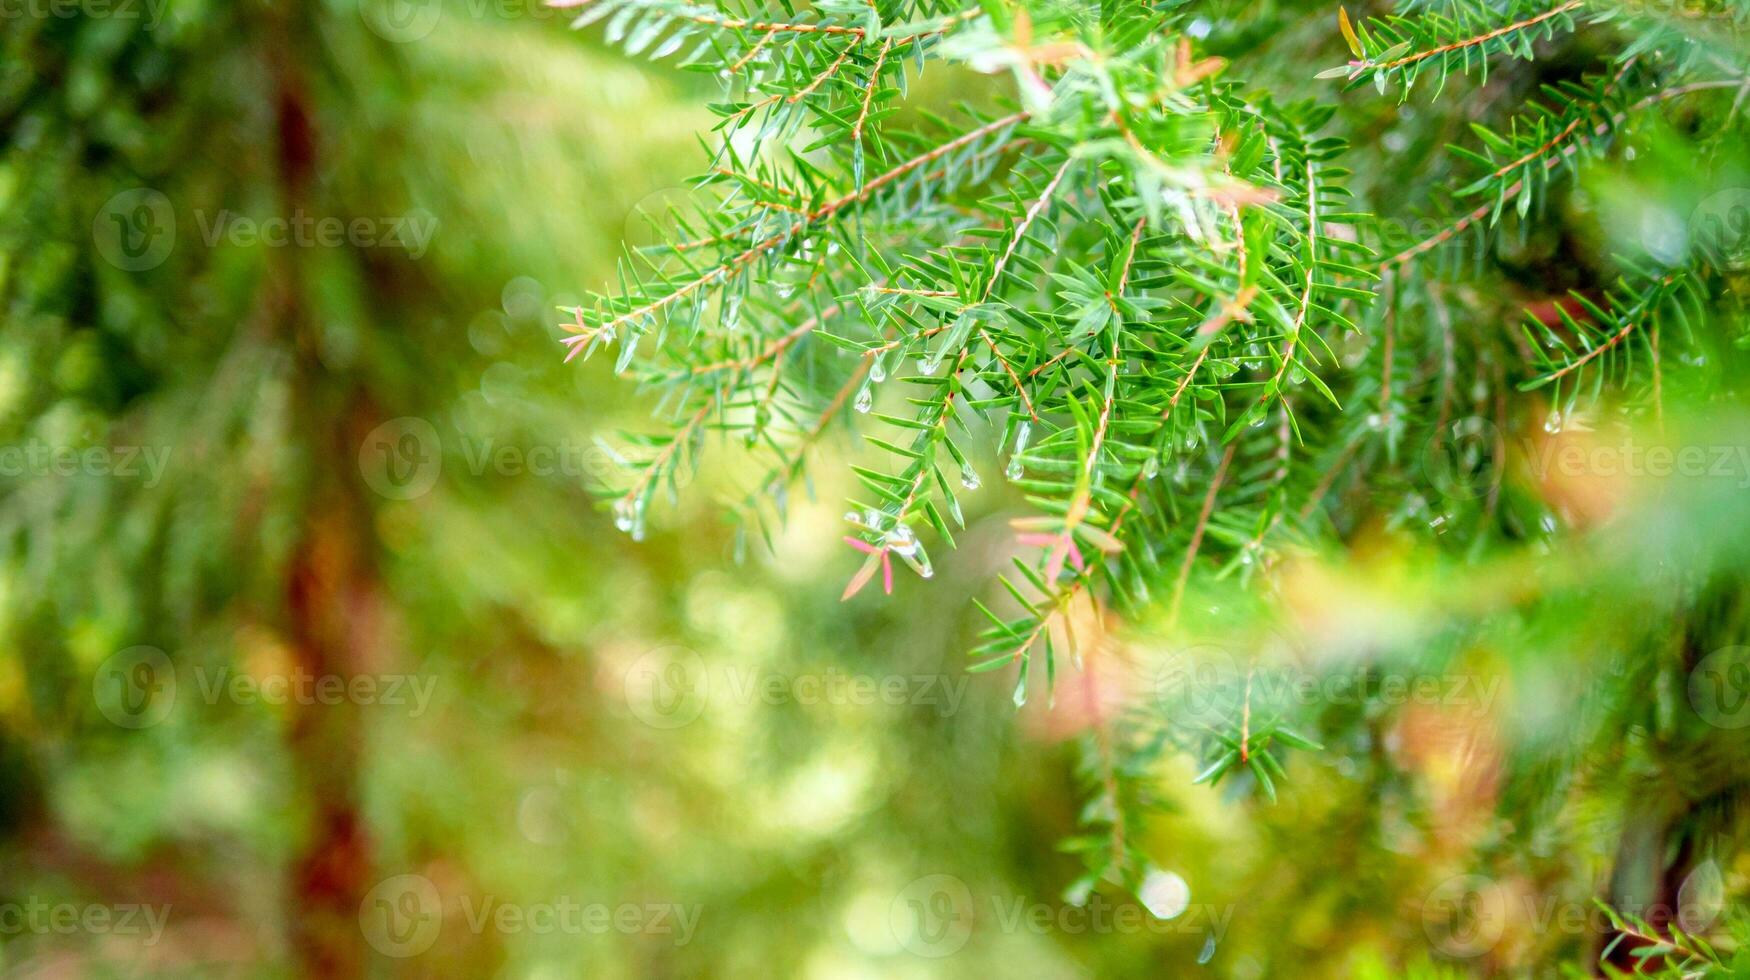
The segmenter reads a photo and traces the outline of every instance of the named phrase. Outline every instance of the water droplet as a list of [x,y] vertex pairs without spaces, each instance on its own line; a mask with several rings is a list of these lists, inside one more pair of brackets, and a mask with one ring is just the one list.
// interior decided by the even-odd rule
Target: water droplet
[[886,534],[886,545],[889,550],[903,558],[908,557],[916,553],[919,546],[914,533],[908,524],[899,522]]
[[634,526],[635,514],[633,502],[627,498],[622,498],[614,504],[613,508],[615,527],[622,532],[631,532]]
[[1159,475],[1159,461],[1158,456],[1152,455],[1147,458],[1143,465],[1142,472],[1142,476],[1144,480],[1153,480]]
[[1725,888],[1722,873],[1717,863],[1711,858],[1698,865],[1685,879],[1678,892],[1678,918],[1683,930],[1698,933],[1708,929],[1719,916],[1725,905]]
[[1384,430],[1385,424],[1384,417],[1379,413],[1370,413],[1365,420],[1366,427],[1371,430],[1376,431]]
[[1189,886],[1179,874],[1151,867],[1146,874],[1138,890],[1138,898],[1147,910],[1157,919],[1168,920],[1177,917],[1188,908],[1191,895]]
[[855,400],[854,407],[857,412],[866,414],[871,410],[873,402],[872,386],[866,382],[860,389]]
[[960,477],[962,485],[968,490],[978,490],[982,484],[980,478],[969,462],[962,464]]
[[934,374],[941,364],[940,352],[936,352],[920,358],[918,362],[918,368],[921,373],[926,376]]
[[729,331],[735,331],[739,326],[743,300],[740,295],[731,295],[725,301],[722,314],[722,327]]
[[885,352],[874,356],[868,376],[873,383],[880,383],[886,380],[887,372],[885,361],[887,356]]
[[1024,468],[1020,457],[1018,456],[1011,456],[1005,468],[1005,476],[1008,480],[1015,481],[1021,479],[1024,474]]
[[1552,410],[1547,417],[1543,427],[1546,432],[1554,434],[1560,432],[1563,427],[1563,416],[1559,410]]
[[1207,935],[1197,959],[1198,965],[1204,965],[1210,962],[1213,958],[1217,948],[1217,944],[1214,934]]

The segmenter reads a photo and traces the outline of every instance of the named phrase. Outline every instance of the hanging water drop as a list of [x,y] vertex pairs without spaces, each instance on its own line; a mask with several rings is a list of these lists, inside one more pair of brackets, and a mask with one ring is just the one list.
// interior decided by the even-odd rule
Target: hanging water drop
[[1368,429],[1375,431],[1381,431],[1384,427],[1384,417],[1379,413],[1371,413],[1365,418],[1365,423]]
[[1159,475],[1159,460],[1157,455],[1150,455],[1143,464],[1142,473],[1143,480],[1153,480]]
[[1543,427],[1545,431],[1552,434],[1561,432],[1563,425],[1563,417],[1560,411],[1552,409],[1545,421]]
[[1197,959],[1198,965],[1205,965],[1213,959],[1217,948],[1216,938],[1213,934],[1207,935]]
[[885,361],[886,355],[884,352],[875,356],[872,361],[869,373],[869,377],[871,381],[878,384],[886,380],[887,372]]
[[960,478],[962,485],[968,490],[978,490],[982,484],[980,478],[969,462],[962,463]]
[[640,542],[644,540],[645,532],[645,501],[642,497],[633,502],[630,511],[630,533],[633,541]]
[[1024,472],[1023,464],[1021,458],[1027,447],[1031,433],[1031,427],[1030,422],[1022,421],[1017,428],[1016,438],[1013,451],[1005,468],[1005,477],[1012,481],[1021,479]]
[[865,414],[871,410],[873,403],[873,397],[872,386],[866,382],[859,390],[855,400],[854,407],[857,412]]
[[634,525],[634,509],[633,502],[627,498],[622,498],[614,504],[613,508],[615,527],[622,532],[631,532]]

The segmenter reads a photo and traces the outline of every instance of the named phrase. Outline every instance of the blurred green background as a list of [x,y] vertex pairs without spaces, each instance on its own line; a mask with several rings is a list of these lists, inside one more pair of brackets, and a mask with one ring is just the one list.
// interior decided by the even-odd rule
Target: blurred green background
[[[1430,945],[1467,972],[1480,962],[1425,922],[1426,897],[1518,831],[1490,814],[1503,782],[1539,782],[1537,758],[1501,777],[1497,748],[1450,713],[1424,712],[1394,730],[1376,712],[1277,809],[1255,809],[1190,783],[1190,760],[1165,759],[1144,847],[1159,868],[1141,897],[1110,888],[1066,902],[1081,862],[1065,850],[1098,773],[1080,763],[1088,717],[1112,710],[1088,682],[1014,710],[1011,681],[963,674],[970,605],[1009,553],[997,480],[931,583],[902,575],[893,598],[838,602],[858,556],[839,545],[840,466],[822,465],[816,503],[798,493],[777,553],[739,563],[723,501],[758,491],[733,464],[712,468],[636,543],[589,494],[613,478],[612,431],[651,428],[650,407],[600,359],[562,366],[555,309],[612,278],[620,244],[647,234],[640,214],[685,196],[716,81],[612,54],[532,0],[92,0],[16,2],[4,9],[0,101],[0,968],[14,976],[1067,977],[1210,971],[1215,976],[1392,976],[1432,969]],[[1439,567],[1415,576],[1382,544],[1338,583],[1309,572],[1292,586],[1353,618],[1322,624],[1440,645],[1399,622],[1418,609],[1433,624],[1456,592],[1489,609]],[[1609,868],[1626,782],[1599,789],[1603,803],[1550,803],[1534,842],[1551,861],[1506,887],[1581,908],[1589,892],[1555,887],[1574,868]],[[1584,959],[1588,935],[1546,928],[1507,943]],[[1440,650],[1482,686],[1503,669],[1487,647]],[[1743,566],[1742,535],[1714,542],[1721,576]],[[1352,759],[1389,759],[1394,777],[1360,778]]]
[[[849,976],[960,972],[899,946],[889,906],[913,878],[946,871],[1017,896],[1051,901],[1076,864],[1052,850],[1078,806],[1068,748],[1016,742],[1006,693],[959,673],[960,616],[971,582],[907,583],[894,603],[840,607],[837,582],[852,567],[827,510],[805,516],[784,562],[735,566],[719,504],[701,493],[636,546],[589,497],[613,472],[594,435],[651,423],[606,363],[561,365],[555,307],[612,278],[614,257],[694,170],[712,80],[625,61],[535,3],[157,2],[8,9],[0,70],[0,274],[6,309],[0,349],[0,428],[16,455],[0,506],[0,815],[5,837],[0,869],[0,960],[16,975]],[[985,960],[1072,975],[1101,941],[1051,931],[1004,936]],[[664,715],[663,668],[694,670],[672,693],[707,697]],[[313,679],[371,677],[376,687],[328,699]],[[842,677],[900,677],[904,693],[868,694]],[[111,927],[84,917],[110,907]]]

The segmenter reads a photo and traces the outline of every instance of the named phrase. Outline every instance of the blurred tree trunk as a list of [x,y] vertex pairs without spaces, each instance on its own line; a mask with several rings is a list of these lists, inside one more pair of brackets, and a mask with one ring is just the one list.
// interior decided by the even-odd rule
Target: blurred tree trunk
[[[305,299],[311,284],[305,280],[302,248],[276,248],[266,287],[277,327],[293,347],[293,401],[296,416],[313,441],[301,534],[286,574],[286,616],[295,669],[300,676],[353,678],[370,664],[381,600],[373,561],[371,512],[355,467],[358,440],[350,437],[360,398],[355,383],[326,369]],[[291,867],[289,887],[291,940],[305,972],[313,977],[363,976],[367,954],[358,920],[359,906],[370,885],[371,847],[358,803],[360,757],[365,749],[359,704],[292,703],[289,752],[311,817],[302,851]],[[275,86],[281,215],[319,214],[312,188],[320,146],[303,67],[320,56],[302,2],[282,0],[269,5],[266,53]]]

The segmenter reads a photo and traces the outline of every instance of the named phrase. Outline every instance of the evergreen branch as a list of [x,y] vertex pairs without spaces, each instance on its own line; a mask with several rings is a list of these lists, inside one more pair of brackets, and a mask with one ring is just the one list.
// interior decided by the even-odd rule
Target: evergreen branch
[[1229,442],[1212,477],[1195,526],[1168,605],[1167,616],[1168,623],[1176,623],[1183,597],[1193,565],[1215,506],[1216,496],[1224,481],[1238,445],[1238,442]]
[[[1468,212],[1444,229],[1382,261],[1378,268],[1383,272],[1405,265],[1421,255],[1453,239],[1478,222],[1498,212],[1506,202],[1515,200],[1526,187],[1526,179],[1520,178],[1500,190],[1495,199]],[[1650,94],[1593,126],[1591,136],[1603,137],[1634,114],[1659,103],[1701,91],[1743,87],[1749,79],[1736,78],[1693,82]],[[1563,129],[1558,138],[1552,139],[1540,149],[1490,174],[1490,178],[1498,178],[1541,156],[1544,171],[1553,170],[1581,150],[1580,144],[1563,142],[1573,136],[1578,127],[1568,126]],[[1583,116],[1575,121],[1584,124]],[[1546,156],[1552,150],[1556,151],[1553,156]]]
[[1467,48],[1486,44],[1504,36],[1529,29],[1552,18],[1584,6],[1584,0],[1569,0],[1561,5],[1539,14],[1495,29],[1481,35],[1445,44],[1432,49],[1411,54],[1377,65],[1368,65],[1382,71],[1405,67],[1430,58],[1437,57]]

